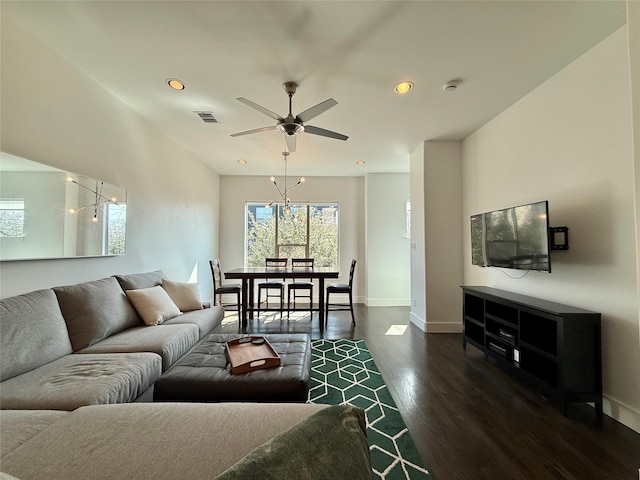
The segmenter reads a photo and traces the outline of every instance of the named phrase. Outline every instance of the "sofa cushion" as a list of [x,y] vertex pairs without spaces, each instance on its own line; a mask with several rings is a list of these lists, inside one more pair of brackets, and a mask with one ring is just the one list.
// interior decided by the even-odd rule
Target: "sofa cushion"
[[79,352],[81,354],[144,352],[156,353],[162,357],[163,371],[170,367],[192,347],[196,344],[199,338],[199,330],[197,326],[192,324],[182,324],[178,325],[168,325],[146,326],[134,328],[115,334]]
[[120,275],[114,275],[114,276],[120,285],[123,291],[130,290],[134,290],[153,287],[161,284],[164,277],[162,270],[158,270],[156,271],[143,273]]
[[224,311],[222,307],[218,306],[211,307],[207,307],[201,310],[196,310],[184,313],[178,316],[164,322],[163,325],[190,324],[196,325],[199,329],[199,338],[201,339],[210,333],[214,329],[220,325],[224,316]]
[[74,352],[80,350],[122,330],[140,325],[140,320],[134,308],[120,287],[115,278],[111,277],[94,281],[73,285],[54,288],[61,310],[67,325]]
[[203,308],[199,293],[199,283],[187,283],[171,281],[167,279],[162,279],[162,286],[179,309],[182,312],[187,312],[195,310],[199,310]]
[[150,326],[157,325],[165,321],[181,314],[180,310],[175,304],[165,290],[160,285],[155,287],[133,290],[126,290],[126,294],[145,324]]
[[0,380],[3,381],[34,369],[73,352],[66,325],[53,290],[46,289],[0,300]]
[[[241,459],[258,446],[327,406],[308,404],[227,404],[133,403],[131,404],[91,406],[78,409],[32,438],[29,443],[2,458],[2,470],[18,477],[33,480],[62,480],[77,479],[90,480],[125,479],[146,480],[173,479],[210,480]],[[0,429],[0,439],[4,441],[5,432]]]
[[47,410],[5,410],[0,413],[0,417],[2,422],[2,434],[0,444],[0,458],[26,443],[37,434],[71,413],[67,411]]
[[73,410],[81,406],[111,403],[131,402],[151,386],[161,376],[161,357],[152,353],[131,353],[129,354],[103,354],[97,355],[73,354],[63,357],[36,369],[3,382],[0,391],[0,405],[2,409],[63,410]]

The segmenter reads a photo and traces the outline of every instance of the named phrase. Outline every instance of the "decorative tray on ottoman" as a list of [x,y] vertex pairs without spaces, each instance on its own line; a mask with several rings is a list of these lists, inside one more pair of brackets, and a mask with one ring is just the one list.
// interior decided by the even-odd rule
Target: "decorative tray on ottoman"
[[232,374],[240,374],[250,372],[255,370],[275,367],[280,366],[281,362],[280,356],[273,348],[266,338],[259,336],[247,336],[226,342],[226,346],[227,352],[232,369]]

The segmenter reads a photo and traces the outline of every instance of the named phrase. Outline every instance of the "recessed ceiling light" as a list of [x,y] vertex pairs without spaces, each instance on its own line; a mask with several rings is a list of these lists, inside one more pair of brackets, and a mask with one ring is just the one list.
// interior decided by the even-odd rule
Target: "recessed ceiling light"
[[176,90],[183,90],[185,89],[185,85],[180,81],[176,79],[168,79],[167,82],[170,87]]
[[402,81],[394,86],[394,91],[398,94],[402,95],[408,93],[414,86],[413,82],[407,81]]
[[361,160],[357,161],[356,164],[360,166],[365,164],[365,161]]
[[247,161],[243,159],[239,159],[237,162],[242,165],[246,164],[247,162]]

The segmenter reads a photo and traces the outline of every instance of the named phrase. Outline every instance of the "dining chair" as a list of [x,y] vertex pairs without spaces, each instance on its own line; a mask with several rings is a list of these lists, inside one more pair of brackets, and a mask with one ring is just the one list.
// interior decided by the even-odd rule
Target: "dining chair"
[[[213,295],[214,305],[218,305],[224,307],[237,306],[238,318],[240,322],[241,316],[241,292],[242,288],[240,284],[229,284],[223,285],[222,280],[222,271],[219,257],[209,261],[213,280]],[[222,296],[227,294],[232,294],[236,295],[236,303],[223,305],[222,302]]]
[[[277,280],[272,278],[267,279],[263,282],[258,283],[258,297],[257,314],[259,318],[260,312],[262,291],[265,290],[266,296],[266,308],[269,309],[269,298],[279,298],[280,304],[280,318],[282,319],[283,315],[284,299],[284,293],[286,284],[283,276],[283,280]],[[288,258],[265,258],[265,266],[267,267],[286,268],[288,263]],[[273,290],[277,290],[279,294],[275,295],[268,293]]]
[[[349,280],[348,284],[335,283],[331,284],[326,287],[325,323],[328,321],[328,313],[330,309],[333,311],[345,310],[350,310],[352,319],[352,324],[355,325],[355,319],[353,307],[352,289],[353,285],[353,280],[356,263],[356,259],[352,259],[349,276]],[[330,304],[330,294],[348,294],[349,300],[349,304],[342,304],[338,303]]]
[[[288,284],[287,311],[287,318],[289,318],[291,307],[291,295],[293,291],[293,308],[296,309],[296,298],[309,298],[309,306],[310,316],[313,312],[313,282],[310,277],[307,281],[301,280],[295,280],[291,283]],[[300,269],[313,269],[314,265],[314,258],[291,258],[291,266],[293,270]],[[304,294],[305,290],[308,294]]]

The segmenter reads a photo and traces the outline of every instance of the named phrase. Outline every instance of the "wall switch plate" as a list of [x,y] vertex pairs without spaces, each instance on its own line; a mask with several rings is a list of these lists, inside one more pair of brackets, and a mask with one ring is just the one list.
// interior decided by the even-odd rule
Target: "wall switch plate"
[[518,362],[520,362],[519,354],[519,350],[515,349],[514,348],[513,354],[514,362],[520,363]]

